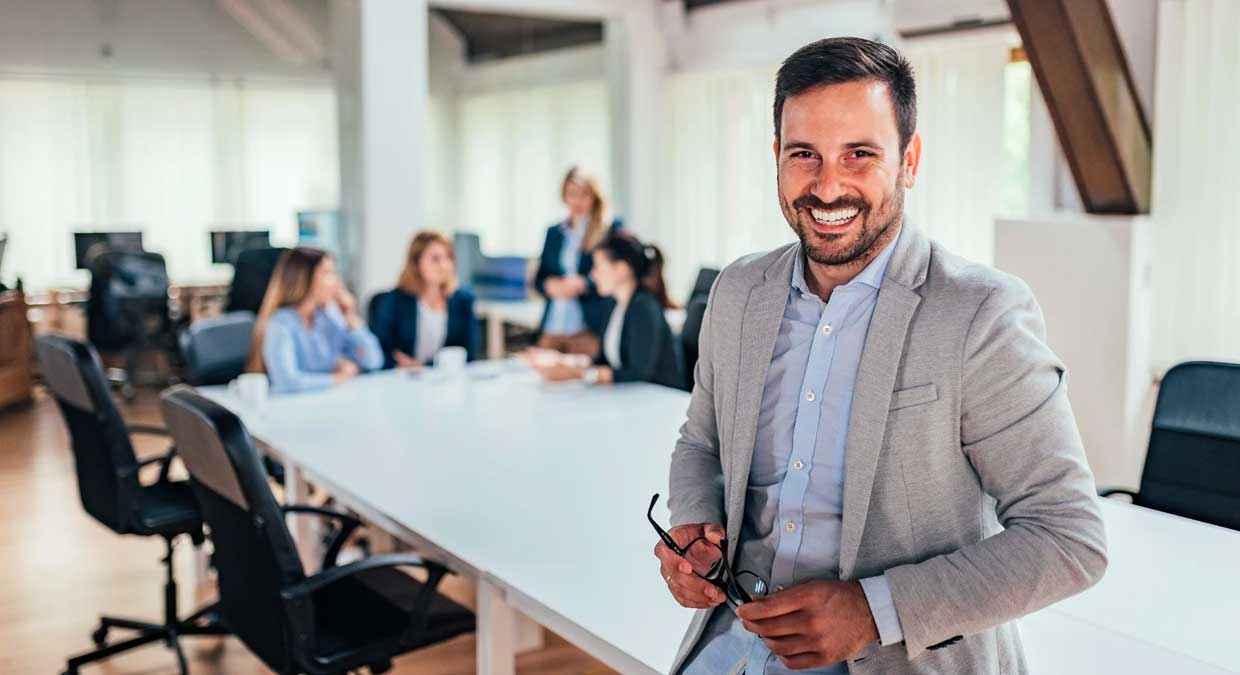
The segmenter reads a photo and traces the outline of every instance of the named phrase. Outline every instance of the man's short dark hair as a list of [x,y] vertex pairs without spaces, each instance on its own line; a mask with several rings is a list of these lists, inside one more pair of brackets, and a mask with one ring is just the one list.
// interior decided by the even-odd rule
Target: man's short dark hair
[[910,63],[894,49],[886,45],[854,36],[820,40],[802,47],[784,61],[777,74],[774,107],[774,125],[776,138],[780,138],[784,103],[787,97],[801,94],[821,86],[867,80],[881,81],[887,85],[894,105],[901,151],[905,149],[916,128],[916,95],[913,69]]

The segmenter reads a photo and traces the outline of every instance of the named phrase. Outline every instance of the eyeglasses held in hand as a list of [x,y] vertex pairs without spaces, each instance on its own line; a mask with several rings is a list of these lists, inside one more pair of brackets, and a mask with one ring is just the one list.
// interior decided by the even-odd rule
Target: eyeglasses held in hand
[[734,609],[756,597],[765,596],[768,586],[767,582],[758,574],[745,570],[733,573],[729,560],[726,537],[717,544],[703,536],[695,538],[682,548],[653,518],[653,510],[660,495],[655,494],[651,500],[647,515],[648,520],[666,546],[691,564],[694,574],[722,590],[730,606]]

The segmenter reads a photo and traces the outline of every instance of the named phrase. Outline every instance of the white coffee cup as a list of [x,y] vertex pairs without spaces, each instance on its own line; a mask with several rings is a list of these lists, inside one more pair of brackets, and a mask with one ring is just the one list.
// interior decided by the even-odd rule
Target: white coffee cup
[[463,373],[467,359],[467,352],[465,348],[457,346],[451,346],[440,349],[437,353],[435,359],[435,369],[446,375],[455,375]]
[[262,412],[265,408],[268,399],[269,385],[267,375],[260,373],[243,373],[237,379],[230,383],[230,391],[239,398],[245,409],[256,412]]

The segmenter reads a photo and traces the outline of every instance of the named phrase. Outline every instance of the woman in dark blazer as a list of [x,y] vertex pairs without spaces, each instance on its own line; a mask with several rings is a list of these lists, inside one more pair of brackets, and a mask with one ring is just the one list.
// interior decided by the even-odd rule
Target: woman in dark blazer
[[580,379],[592,384],[603,384],[642,381],[679,389],[683,381],[674,339],[664,315],[664,310],[675,306],[668,299],[662,275],[663,257],[657,247],[644,245],[635,238],[623,232],[614,232],[594,249],[592,276],[600,295],[606,299],[610,312],[602,332],[601,348],[593,366],[586,367],[566,357],[539,368],[545,379],[556,381]]
[[439,350],[447,346],[465,347],[469,361],[475,358],[475,324],[472,295],[468,290],[458,289],[453,246],[445,236],[437,232],[426,231],[415,236],[410,245],[397,288],[377,295],[371,301],[369,319],[371,330],[378,338],[384,353],[384,367],[417,367],[430,364]]
[[589,252],[609,233],[622,227],[619,219],[606,226],[606,203],[596,179],[574,167],[568,172],[562,184],[562,198],[569,211],[567,220],[549,227],[534,282],[535,289],[548,300],[540,328],[539,347],[566,353],[583,354],[593,357],[598,354],[599,336],[606,318],[604,306],[590,277],[593,260]]

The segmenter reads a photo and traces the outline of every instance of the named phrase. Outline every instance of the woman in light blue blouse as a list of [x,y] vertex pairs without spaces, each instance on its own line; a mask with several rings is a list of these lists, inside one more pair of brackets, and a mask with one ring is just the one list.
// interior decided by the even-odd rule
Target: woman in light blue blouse
[[268,374],[272,393],[286,393],[326,388],[355,376],[362,370],[379,369],[383,364],[383,353],[378,341],[356,314],[356,301],[338,278],[332,258],[322,250],[299,246],[284,253],[274,271],[257,318],[246,371]]

